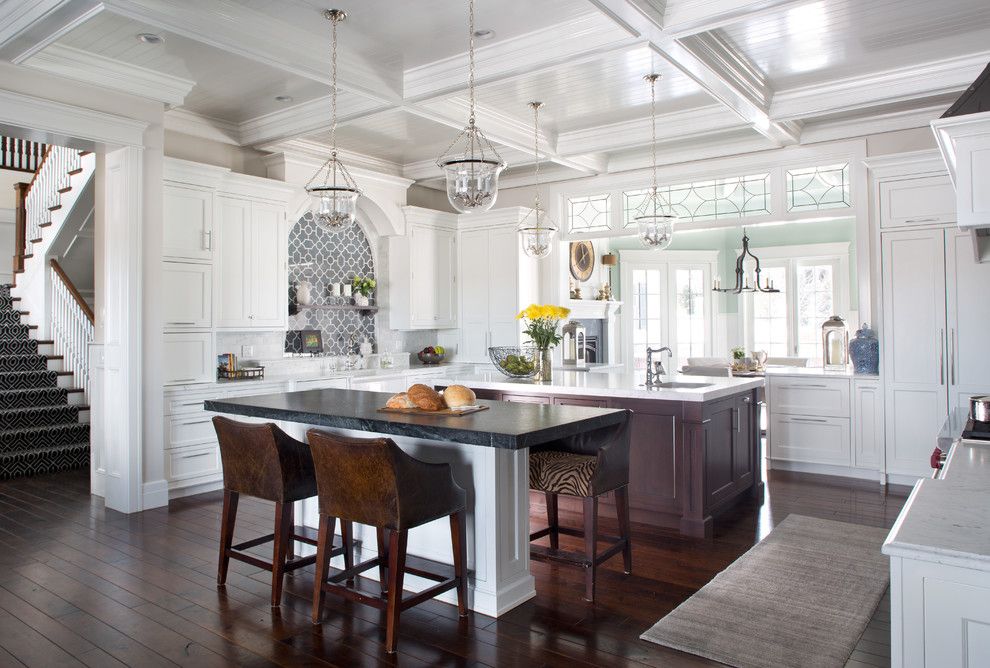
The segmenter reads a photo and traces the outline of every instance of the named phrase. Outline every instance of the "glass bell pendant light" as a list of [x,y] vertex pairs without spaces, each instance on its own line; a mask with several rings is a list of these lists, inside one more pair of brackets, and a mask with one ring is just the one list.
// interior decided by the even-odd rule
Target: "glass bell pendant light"
[[553,221],[549,218],[541,205],[540,194],[540,163],[538,146],[539,136],[539,110],[543,107],[543,102],[531,102],[530,106],[534,113],[534,147],[535,169],[535,187],[534,206],[521,223],[518,229],[523,252],[527,256],[539,259],[548,256],[552,249],[552,241],[557,228]]
[[333,9],[324,11],[325,18],[330,21],[332,46],[331,57],[331,129],[330,133],[331,147],[330,157],[312,177],[305,188],[312,200],[310,209],[318,226],[329,231],[337,230],[352,225],[356,217],[357,201],[360,195],[360,191],[344,164],[339,160],[336,142],[337,112],[337,25],[346,19],[346,13],[342,10]]
[[438,159],[437,164],[444,172],[449,202],[455,210],[465,213],[488,211],[494,204],[497,196],[498,178],[506,164],[490,141],[476,124],[475,113],[474,0],[469,0],[469,117],[467,125]]
[[637,225],[640,240],[644,247],[651,250],[662,250],[668,247],[672,241],[675,224],[678,219],[663,200],[658,190],[657,175],[656,140],[656,82],[661,75],[652,73],[643,77],[651,86],[652,162],[652,186],[645,200],[638,208],[634,219]]

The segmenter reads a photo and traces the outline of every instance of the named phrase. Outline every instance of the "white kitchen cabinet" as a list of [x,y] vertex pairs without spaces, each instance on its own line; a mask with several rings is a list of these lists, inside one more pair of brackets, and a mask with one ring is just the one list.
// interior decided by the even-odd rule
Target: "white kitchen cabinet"
[[892,228],[919,225],[933,225],[956,222],[955,194],[948,174],[935,175],[884,181],[880,183],[880,228]]
[[407,229],[404,236],[388,237],[388,303],[390,323],[393,328],[401,330],[436,329],[449,329],[457,327],[457,250],[456,215],[405,206]]
[[818,377],[770,376],[773,407],[774,412],[796,415],[808,415],[828,417],[849,417],[850,409],[850,389],[848,377],[834,378]]
[[851,420],[852,434],[852,465],[857,468],[880,470],[884,444],[884,399],[881,384],[878,378],[853,377],[853,394]]
[[990,281],[990,264],[975,262],[971,235],[958,229],[921,229],[882,233],[883,299],[884,319],[882,349],[886,380],[886,423],[887,469],[890,473],[921,476],[929,473],[928,457],[935,445],[937,435],[951,408],[968,405],[970,395],[990,392],[990,366],[985,351],[986,333],[990,327],[990,304],[986,294]]
[[162,292],[162,309],[166,331],[181,329],[208,328],[212,327],[212,299],[213,295],[212,266],[207,264],[166,261],[163,265],[163,285],[167,287]]
[[319,389],[348,389],[350,383],[347,377],[339,378],[324,378],[305,380],[300,380],[294,381],[293,391],[299,391]]
[[804,463],[849,466],[851,459],[850,430],[850,422],[848,418],[804,416],[781,414],[772,414],[770,428],[772,435],[772,444],[771,453],[774,460],[795,461]]
[[166,476],[171,490],[195,484],[212,483],[219,482],[222,478],[222,468],[218,444],[214,443],[174,449],[166,451]]
[[202,261],[208,262],[213,259],[213,242],[214,194],[212,189],[184,184],[175,184],[166,182],[164,186],[163,209],[163,243],[162,254],[164,258]]
[[208,332],[166,332],[163,337],[163,356],[164,384],[173,384],[208,382],[215,380],[216,370],[216,361],[213,350],[213,334]]
[[501,224],[484,228],[484,214],[472,215],[472,227],[461,230],[459,234],[459,257],[461,338],[458,361],[483,363],[488,361],[488,347],[499,345],[520,345],[522,337],[520,321],[515,318],[519,311],[535,301],[537,284],[535,261],[521,254],[516,227],[525,212],[520,210],[505,223],[506,213],[501,213],[498,219]]
[[960,227],[965,229],[990,226],[990,192],[987,187],[987,179],[990,172],[990,110],[934,120],[932,125],[940,150],[954,182],[956,197],[957,220]]
[[217,328],[240,329],[262,328],[274,329],[287,327],[287,241],[284,210],[281,206],[270,203],[225,196],[217,196],[217,219],[215,280],[216,324]]

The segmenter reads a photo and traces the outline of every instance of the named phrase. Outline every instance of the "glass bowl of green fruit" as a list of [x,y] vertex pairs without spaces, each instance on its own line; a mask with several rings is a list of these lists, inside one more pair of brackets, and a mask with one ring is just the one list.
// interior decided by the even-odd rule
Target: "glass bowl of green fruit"
[[535,348],[531,347],[509,346],[495,346],[489,348],[489,356],[496,368],[505,375],[511,378],[530,378],[534,376],[537,370],[534,361]]

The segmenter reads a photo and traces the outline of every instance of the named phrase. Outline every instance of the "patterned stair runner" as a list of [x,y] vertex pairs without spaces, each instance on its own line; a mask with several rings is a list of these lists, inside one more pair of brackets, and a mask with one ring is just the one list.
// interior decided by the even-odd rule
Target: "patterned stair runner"
[[21,313],[13,307],[9,285],[0,285],[0,479],[88,467],[90,452],[90,424],[80,422],[80,413],[89,408],[72,404],[69,400],[74,391],[60,386],[60,379],[68,375],[49,369],[49,356],[39,353],[38,342],[30,338],[32,329],[21,323]]

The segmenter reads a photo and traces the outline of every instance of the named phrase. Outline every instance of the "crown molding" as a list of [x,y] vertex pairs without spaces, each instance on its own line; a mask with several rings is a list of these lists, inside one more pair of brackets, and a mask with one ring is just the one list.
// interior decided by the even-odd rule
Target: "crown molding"
[[977,77],[990,59],[990,51],[961,57],[931,62],[916,66],[891,69],[883,72],[854,77],[776,92],[771,102],[770,115],[777,120],[793,120],[832,113],[851,111],[893,103],[958,93],[967,88]]
[[[600,55],[618,49],[625,49],[638,43],[600,13],[590,12],[541,29],[490,45],[476,48],[476,84],[480,86],[495,80],[499,81],[521,74],[531,74],[537,70]],[[403,95],[407,102],[454,93],[467,89],[466,72],[468,68],[468,54],[462,53],[404,71],[403,79]]]
[[[327,130],[331,127],[330,106],[330,96],[328,95],[247,120],[238,124],[238,136],[242,144],[252,146],[290,139]],[[338,98],[338,123],[392,109],[393,107],[356,95],[342,93]]]
[[239,125],[234,123],[201,115],[182,109],[172,109],[165,112],[164,117],[164,126],[166,130],[184,134],[213,141],[240,146]]
[[145,130],[150,123],[126,117],[12,92],[0,90],[0,124],[8,124],[21,127],[29,127],[36,131],[51,133],[55,135],[117,146],[143,146]]
[[915,128],[927,128],[932,120],[939,117],[949,105],[949,103],[938,105],[873,115],[850,119],[826,120],[804,124],[802,132],[802,144],[812,143],[856,137]]
[[196,82],[122,62],[58,43],[54,43],[21,63],[26,66],[98,86],[158,101],[170,106],[180,106]]
[[[283,154],[299,160],[305,159],[313,164],[314,170],[319,168],[329,157],[330,147],[326,144],[313,140],[300,138],[264,145],[257,148],[273,154]],[[352,170],[357,169],[397,177],[402,177],[402,166],[398,163],[368,155],[338,148],[338,157]]]
[[928,173],[947,173],[947,166],[939,149],[928,149],[867,158],[862,161],[873,178],[885,178]]

